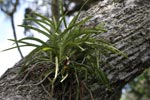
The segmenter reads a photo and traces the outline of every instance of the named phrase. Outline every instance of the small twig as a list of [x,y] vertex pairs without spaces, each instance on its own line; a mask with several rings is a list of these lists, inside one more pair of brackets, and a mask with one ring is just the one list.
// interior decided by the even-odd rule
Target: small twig
[[94,98],[91,91],[89,89],[86,85],[85,82],[82,81],[83,86],[89,91],[91,98],[91,100],[94,100]]
[[84,63],[86,59],[85,57],[84,57],[81,63],[81,64],[85,64]]
[[[42,80],[37,83],[33,84],[29,84],[21,85],[18,86],[17,89],[21,87],[24,87],[29,86],[29,87],[33,86],[37,86],[43,83],[46,79],[47,77],[48,79],[48,77],[51,72],[49,72]],[[23,81],[19,82],[20,83]]]
[[16,85],[21,84],[25,81],[29,74],[33,69],[35,67],[37,67],[35,66],[39,63],[37,63],[33,65],[33,67],[30,68],[30,69],[25,75],[22,80],[17,83],[11,84],[12,86]]
[[79,90],[79,83],[80,85],[79,80],[77,74],[75,72],[75,76],[77,83],[77,93],[76,100],[80,99],[79,98],[79,92],[78,94]]
[[42,83],[41,85],[44,90],[48,95],[50,98],[50,100],[52,100],[52,96],[47,90]]
[[18,43],[17,41],[17,37],[14,23],[14,16],[13,18],[14,14],[13,14],[11,15],[10,16],[11,20],[11,24],[13,31],[13,33],[16,45],[18,50],[21,57],[22,58],[24,58]]
[[14,14],[16,11],[18,3],[19,5],[19,0],[16,0],[16,2],[11,4],[15,7],[11,10],[13,11],[10,11],[10,12],[2,8],[4,7],[1,7],[1,10],[9,16],[10,16],[12,29],[13,31],[14,39],[17,47],[20,55],[22,59],[23,58],[24,58],[18,43],[17,41],[17,37],[15,28],[14,19]]

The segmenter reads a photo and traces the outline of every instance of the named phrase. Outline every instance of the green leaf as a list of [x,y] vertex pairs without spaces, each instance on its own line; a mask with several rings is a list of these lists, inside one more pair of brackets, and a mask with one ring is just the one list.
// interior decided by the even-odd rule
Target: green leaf
[[43,47],[42,50],[45,51],[51,51],[53,49],[49,47]]
[[48,46],[48,44],[44,41],[38,38],[32,37],[27,37],[23,38],[17,41],[18,42],[20,43],[24,41],[24,40],[28,40],[38,42],[42,44],[43,45]]
[[36,28],[32,26],[24,25],[20,25],[18,26],[24,27],[30,29],[31,29],[38,32],[42,34],[48,38],[50,38],[50,34],[46,32],[41,30],[41,29]]
[[49,22],[52,27],[54,23],[53,24],[53,20],[52,22],[49,18],[42,15],[34,12],[33,14],[36,16],[41,18],[41,19]]
[[[47,21],[39,19],[32,18],[28,18],[25,20],[30,20],[36,23],[49,33],[50,33],[50,29],[49,29],[46,27],[52,25],[47,22]],[[44,25],[40,24],[43,23],[44,24],[46,25]],[[41,23],[40,23],[40,22],[41,22]]]

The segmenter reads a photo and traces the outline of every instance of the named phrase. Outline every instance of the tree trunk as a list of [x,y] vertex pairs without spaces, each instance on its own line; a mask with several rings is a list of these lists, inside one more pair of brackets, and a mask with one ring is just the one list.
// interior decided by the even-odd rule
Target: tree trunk
[[[106,64],[102,67],[103,71],[107,74],[108,78],[110,81],[110,85],[112,86],[112,90],[111,91],[102,85],[101,86],[97,83],[93,83],[92,87],[93,95],[95,100],[118,100],[118,98],[120,98],[121,93],[121,89],[123,88],[125,84],[132,80],[139,75],[147,68],[150,66],[150,1],[148,0],[126,0],[121,2],[123,3],[114,3],[113,4],[111,0],[103,0],[105,1],[99,3],[90,9],[86,12],[81,14],[81,19],[85,17],[83,16],[88,16],[90,15],[95,16],[84,26],[87,27],[93,27],[100,23],[104,23],[105,28],[108,30],[106,33],[101,34],[99,38],[104,38],[111,43],[116,47],[127,54],[129,58],[126,58],[122,56],[114,54],[110,54],[109,56],[105,57]],[[37,85],[25,88],[19,88],[19,86],[14,84],[20,81],[17,77],[16,75],[21,65],[21,60],[19,63],[14,66],[14,67],[7,70],[0,80],[0,99],[3,100],[49,100],[49,96],[44,92],[48,92],[42,87],[42,85],[37,86]],[[27,82],[25,82],[21,85],[23,85],[27,84]],[[28,84],[29,83],[33,80],[28,80]],[[87,99],[89,100],[88,97],[87,95]]]

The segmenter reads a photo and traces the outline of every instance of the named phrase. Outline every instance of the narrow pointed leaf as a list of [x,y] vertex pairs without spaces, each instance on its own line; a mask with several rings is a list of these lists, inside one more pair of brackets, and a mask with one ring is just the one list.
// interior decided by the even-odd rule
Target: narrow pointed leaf
[[46,32],[41,30],[41,29],[36,28],[32,26],[23,25],[19,25],[19,26],[24,27],[30,29],[31,29],[38,32],[42,34],[48,38],[50,37],[49,33]]

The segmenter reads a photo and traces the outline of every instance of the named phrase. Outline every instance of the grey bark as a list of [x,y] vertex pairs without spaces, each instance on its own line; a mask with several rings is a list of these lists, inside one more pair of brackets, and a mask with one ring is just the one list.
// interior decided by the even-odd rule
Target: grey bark
[[[97,83],[93,83],[92,88],[93,93],[95,100],[117,100],[120,96],[121,92],[120,92],[124,85],[139,75],[147,68],[150,66],[150,1],[148,0],[126,0],[121,3],[114,3],[113,4],[111,0],[105,0],[102,2],[100,2],[86,12],[81,14],[81,19],[88,15],[92,15],[94,17],[84,26],[87,27],[93,27],[102,22],[106,23],[105,24],[105,28],[108,30],[107,32],[102,34],[99,38],[104,38],[111,43],[116,47],[127,54],[129,58],[126,58],[122,56],[114,54],[110,54],[109,56],[105,57],[106,64],[104,64],[102,68],[103,70],[107,75],[110,81],[110,85],[112,86],[112,91],[110,91],[105,87],[102,84],[101,86]],[[14,83],[21,81],[17,78],[16,74],[20,68],[21,64],[21,62],[17,63],[13,68],[8,69],[5,73],[0,79],[0,100],[49,100],[49,96],[48,95],[44,89],[41,85],[37,86],[29,86],[26,88],[19,88],[18,85],[14,85]],[[24,81],[23,85],[27,84],[27,82],[31,84],[33,80],[29,80],[25,82]]]
[[57,22],[59,21],[60,13],[59,9],[60,11],[59,6],[59,0],[52,0],[51,5],[52,18],[53,16]]

